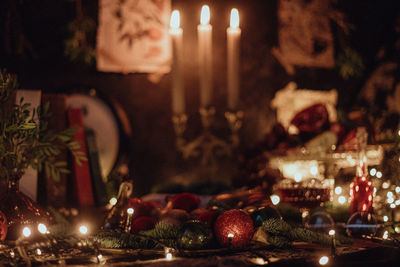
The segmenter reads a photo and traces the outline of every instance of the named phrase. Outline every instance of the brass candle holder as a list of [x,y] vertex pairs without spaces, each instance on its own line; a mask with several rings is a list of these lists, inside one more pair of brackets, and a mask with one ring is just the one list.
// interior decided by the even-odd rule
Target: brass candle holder
[[228,157],[232,156],[234,149],[240,144],[239,131],[242,126],[243,115],[243,111],[229,111],[225,112],[225,117],[228,123],[230,130],[230,134],[228,140],[223,139],[216,136],[211,131],[212,125],[216,111],[215,107],[203,107],[198,110],[201,117],[202,129],[203,127],[201,134],[193,140],[189,141],[184,139],[183,135],[186,129],[188,118],[187,114],[174,114],[172,120],[176,137],[176,149],[182,153],[184,159],[195,158],[200,157],[201,165],[204,166],[216,166],[217,157],[228,156]]

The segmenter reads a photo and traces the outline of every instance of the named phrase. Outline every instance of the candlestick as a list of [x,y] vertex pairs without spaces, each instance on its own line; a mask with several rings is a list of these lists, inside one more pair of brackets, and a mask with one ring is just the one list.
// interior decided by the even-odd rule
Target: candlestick
[[172,62],[172,109],[175,114],[183,114],[185,111],[184,88],[183,75],[183,41],[182,43],[183,35],[183,31],[180,27],[180,15],[179,11],[175,10],[171,13],[170,28],[169,32],[171,37],[172,47],[172,53],[173,57]]
[[228,109],[235,110],[237,106],[239,97],[240,69],[239,71],[240,57],[240,44],[241,30],[239,27],[239,14],[237,9],[233,8],[231,11],[230,22],[230,27],[227,28],[227,77],[228,99]]
[[200,101],[202,107],[206,107],[210,105],[211,100],[212,78],[212,27],[209,22],[210,22],[210,8],[205,4],[202,8],[200,22],[201,22],[198,26],[198,45],[199,67],[200,93]]

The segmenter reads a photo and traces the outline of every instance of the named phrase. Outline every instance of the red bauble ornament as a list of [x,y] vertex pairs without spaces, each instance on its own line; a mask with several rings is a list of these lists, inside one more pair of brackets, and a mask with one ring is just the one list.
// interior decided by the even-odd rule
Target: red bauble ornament
[[140,199],[138,198],[130,198],[128,201],[128,208],[133,208],[134,210],[133,219],[143,216],[151,216],[152,208],[153,207],[151,207]]
[[175,195],[175,196],[172,201],[172,205],[173,209],[181,209],[186,211],[190,213],[193,210],[198,208],[200,203],[200,199],[193,194],[189,193],[180,193],[182,194]]
[[204,211],[197,217],[197,221],[198,220],[205,222],[209,227],[212,227],[214,222],[216,219],[218,215],[218,213],[214,211]]
[[220,215],[217,219],[214,225],[214,229],[215,235],[217,239],[221,246],[242,247],[248,244],[252,238],[254,233],[254,229],[253,222],[250,215],[241,210],[233,209],[225,212]]
[[143,216],[139,217],[133,221],[131,229],[131,233],[133,233],[135,234],[141,231],[149,230],[154,228],[156,223],[156,221],[154,218],[146,216]]
[[3,212],[0,211],[0,241],[6,240],[5,239],[7,235],[8,228],[8,224],[7,219]]
[[328,116],[328,112],[324,104],[316,104],[303,110],[296,114],[294,118],[292,119],[291,124],[297,127],[300,135],[316,135],[320,133],[327,127],[329,123]]

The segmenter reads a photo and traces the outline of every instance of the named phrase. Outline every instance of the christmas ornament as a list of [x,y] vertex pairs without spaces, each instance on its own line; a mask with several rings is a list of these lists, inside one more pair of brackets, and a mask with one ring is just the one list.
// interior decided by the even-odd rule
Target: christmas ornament
[[7,232],[7,240],[16,240],[21,236],[21,232],[24,225],[29,226],[35,225],[33,229],[33,226],[31,230],[36,232],[37,226],[40,222],[41,223],[48,225],[52,222],[53,218],[47,210],[43,209],[37,205],[34,201],[24,194],[19,190],[19,179],[15,179],[17,180],[10,181],[7,192],[0,200],[0,210],[4,213],[7,218],[8,227]]
[[374,236],[378,227],[377,222],[375,218],[371,213],[365,212],[355,212],[349,219],[346,226],[346,233],[351,237],[355,237],[360,238],[364,236]]
[[180,226],[186,221],[189,219],[189,215],[185,210],[177,209],[171,209],[173,210],[168,210],[166,213],[161,216],[159,221],[162,221],[174,226]]
[[178,240],[178,243],[181,248],[188,249],[203,249],[209,247],[211,243],[212,238],[212,234],[209,227],[204,222],[196,220],[192,220],[187,222],[182,225],[180,232],[181,233]]
[[152,211],[152,207],[151,204],[145,204],[141,199],[137,198],[130,198],[128,201],[128,203],[126,208],[133,208],[134,210],[133,219],[143,216],[151,216]]
[[208,209],[203,208],[200,208],[196,209],[190,212],[190,218],[195,220],[196,218],[197,220],[198,216],[204,212],[208,211]]
[[254,226],[257,227],[261,226],[263,222],[269,219],[273,218],[280,219],[282,218],[280,214],[276,208],[272,206],[268,206],[263,208],[255,210],[251,215],[252,218],[254,223]]
[[197,220],[201,221],[205,223],[210,227],[212,227],[218,215],[218,213],[214,211],[204,211],[204,212],[200,214],[197,218]]
[[104,224],[104,229],[124,229],[126,225],[128,204],[129,198],[132,192],[133,186],[131,182],[124,182],[120,184],[117,200],[117,203],[115,204],[107,215]]
[[156,220],[154,218],[146,216],[142,216],[137,218],[132,222],[131,233],[135,234],[140,232],[141,231],[149,230],[154,228],[156,224]]
[[300,136],[309,137],[315,136],[321,132],[328,127],[329,123],[328,116],[328,112],[324,104],[316,104],[303,110],[296,114],[294,118],[292,119],[291,124],[297,127]]
[[328,213],[320,211],[321,212],[316,212],[311,215],[305,223],[305,227],[315,230],[328,233],[334,226],[334,221],[330,215]]
[[225,212],[220,215],[217,219],[214,225],[214,232],[219,243],[223,246],[242,247],[248,244],[253,237],[254,229],[253,222],[250,216],[242,210],[233,209]]
[[195,209],[199,207],[200,201],[200,199],[193,194],[189,193],[180,193],[182,194],[175,195],[175,196],[172,201],[172,207],[175,209],[180,209],[190,212]]
[[7,219],[3,212],[0,211],[0,241],[6,240],[5,239],[7,235],[8,226]]

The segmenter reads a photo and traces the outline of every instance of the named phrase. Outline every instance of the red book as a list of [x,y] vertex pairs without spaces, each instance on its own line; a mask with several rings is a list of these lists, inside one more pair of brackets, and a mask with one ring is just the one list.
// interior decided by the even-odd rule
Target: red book
[[[83,207],[88,206],[94,206],[94,199],[92,185],[91,180],[90,169],[88,161],[80,161],[82,164],[78,164],[73,158],[73,174],[75,187],[76,189],[78,204]],[[79,108],[69,108],[68,111],[68,116],[69,126],[76,129],[74,140],[80,142],[80,147],[77,151],[83,152],[87,156],[87,149],[84,131],[83,119],[82,110]]]

